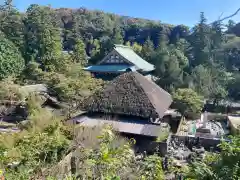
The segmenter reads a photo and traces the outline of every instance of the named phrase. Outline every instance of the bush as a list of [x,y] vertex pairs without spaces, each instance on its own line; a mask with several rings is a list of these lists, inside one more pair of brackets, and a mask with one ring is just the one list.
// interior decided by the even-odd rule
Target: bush
[[23,89],[21,89],[19,85],[14,83],[13,79],[12,78],[8,78],[1,81],[0,82],[0,101],[8,103],[15,102],[15,104],[25,100],[27,94],[26,93]]
[[202,109],[204,104],[204,98],[191,89],[178,89],[173,95],[174,102],[173,103],[173,107],[177,109],[180,113],[188,118],[195,118],[200,115]]
[[21,73],[24,68],[25,62],[22,56],[21,57],[21,53],[15,45],[15,44],[11,42],[11,41],[4,37],[3,33],[0,31],[0,72],[0,80],[6,78],[10,76],[17,76]]

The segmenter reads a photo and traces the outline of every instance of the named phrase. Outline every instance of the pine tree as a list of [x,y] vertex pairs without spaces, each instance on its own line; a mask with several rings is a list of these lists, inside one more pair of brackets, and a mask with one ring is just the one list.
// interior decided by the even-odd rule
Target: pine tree
[[30,62],[32,60],[37,61],[42,65],[43,70],[54,70],[59,64],[58,58],[61,56],[62,50],[61,34],[60,29],[58,26],[56,18],[54,14],[53,10],[48,7],[43,7],[36,5],[31,5],[27,11],[27,15],[25,20],[28,31],[27,36],[26,34],[27,50],[26,59]]
[[123,39],[120,28],[116,27],[118,28],[114,28],[113,33],[113,38],[112,36],[113,40],[112,38],[113,44],[123,44]]
[[157,48],[163,49],[164,48],[167,46],[168,40],[166,36],[163,32],[160,31],[158,35],[158,43]]
[[213,23],[211,29],[211,37],[210,35],[211,40],[210,53],[210,57],[212,61],[212,63],[223,64],[224,62],[224,58],[223,56],[219,56],[219,49],[221,48],[224,41],[223,27],[223,25],[218,21],[217,21]]
[[64,29],[63,35],[64,39],[64,49],[69,50],[73,50],[73,49],[75,45],[77,40],[81,38],[82,38],[81,35],[79,25],[80,20],[78,15],[74,15],[73,17],[72,15],[72,22],[68,24],[71,24],[69,25],[65,28]]
[[210,49],[210,30],[211,28],[207,25],[207,21],[204,15],[204,13],[201,13],[200,16],[200,21],[198,25],[197,25],[193,28],[193,32],[189,39],[190,39],[191,49],[191,66],[193,66],[194,67],[199,65],[200,64],[210,64],[210,53],[209,55]]
[[221,46],[224,39],[223,28],[223,26],[221,22],[217,21],[212,24],[211,33],[212,44],[211,48],[214,49],[220,48],[220,46]]
[[149,36],[143,45],[141,53],[142,56],[145,60],[150,61],[151,59],[152,54],[153,56],[154,49],[154,45]]
[[73,58],[74,62],[79,63],[83,65],[85,65],[87,63],[86,58],[85,44],[84,43],[81,39],[77,39],[79,40],[76,40],[76,43],[73,49]]
[[227,26],[227,31],[228,33],[232,33],[232,29],[234,28],[236,24],[233,20],[229,20]]
[[99,53],[100,51],[100,44],[98,39],[94,39],[92,43],[93,49],[92,47],[91,53],[91,57],[92,57]]
[[12,0],[6,0],[2,6],[0,8],[0,30],[5,34],[6,38],[7,38],[13,42],[21,52],[23,55],[25,52],[25,41],[24,36],[25,28],[22,17],[20,13],[13,5]]

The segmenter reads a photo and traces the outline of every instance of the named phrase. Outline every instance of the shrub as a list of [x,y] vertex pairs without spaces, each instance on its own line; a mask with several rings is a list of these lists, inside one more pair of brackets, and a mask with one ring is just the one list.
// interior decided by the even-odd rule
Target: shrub
[[178,89],[173,95],[174,102],[173,103],[173,107],[177,109],[183,115],[189,118],[195,118],[195,117],[200,115],[202,109],[204,104],[203,97],[199,95],[194,91],[191,89]]

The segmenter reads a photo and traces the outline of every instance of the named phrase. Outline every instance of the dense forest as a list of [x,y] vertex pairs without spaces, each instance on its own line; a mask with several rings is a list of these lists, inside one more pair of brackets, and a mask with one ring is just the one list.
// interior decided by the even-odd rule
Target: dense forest
[[[32,84],[47,84],[60,101],[68,104],[79,103],[87,96],[102,86],[105,82],[93,78],[86,72],[82,71],[83,66],[96,63],[112,49],[114,44],[124,44],[132,47],[136,53],[155,66],[154,76],[158,77],[157,84],[172,94],[186,97],[191,100],[199,97],[212,100],[216,103],[223,99],[229,99],[235,101],[240,100],[240,25],[230,20],[225,24],[220,21],[208,22],[204,14],[200,13],[199,20],[193,28],[182,25],[173,26],[156,21],[120,16],[99,11],[90,11],[84,8],[74,9],[56,9],[46,6],[42,6],[35,4],[29,6],[26,12],[19,12],[12,4],[12,0],[8,0],[0,6],[0,101],[21,102],[25,101],[29,111],[29,119],[31,123],[22,127],[23,131],[17,136],[5,134],[1,134],[0,151],[1,168],[6,169],[6,179],[38,179],[34,176],[44,176],[41,170],[53,168],[69,150],[70,142],[73,138],[72,129],[61,122],[67,117],[58,117],[48,112],[40,106],[38,97],[32,95],[24,101],[24,92],[20,91],[20,86]],[[109,180],[126,179],[131,173],[132,179],[164,179],[164,173],[161,166],[161,158],[155,155],[149,156],[140,162],[136,162],[131,155],[130,150],[131,142],[124,141],[115,148],[111,145],[118,141],[109,129],[105,129],[98,140],[99,146],[94,145],[81,151],[83,164],[79,171],[81,175],[80,179],[104,179]],[[190,179],[238,179],[240,174],[239,163],[239,137],[233,138],[233,144],[224,143],[221,145],[222,153],[217,155],[210,155],[206,161],[189,166],[189,170],[180,170]],[[8,164],[16,161],[21,163],[14,170],[7,168]],[[1,108],[1,114],[6,113]],[[93,131],[90,140],[95,135]],[[227,170],[222,172],[223,166]]]
[[240,99],[239,91],[238,87],[239,83],[239,45],[240,41],[239,32],[239,25],[230,20],[227,25],[217,21],[209,24],[203,13],[200,14],[199,22],[190,30],[189,27],[182,25],[175,26],[155,21],[118,16],[113,14],[109,14],[99,11],[89,11],[83,8],[73,10],[71,9],[54,9],[37,5],[32,5],[27,9],[26,13],[21,13],[16,9],[10,5],[1,6],[1,65],[2,63],[0,77],[4,78],[10,75],[18,75],[22,73],[22,70],[28,66],[29,62],[38,62],[42,71],[61,71],[62,64],[68,64],[69,60],[75,63],[80,63],[83,65],[96,63],[111,50],[113,44],[127,44],[132,46],[135,51],[145,59],[156,66],[155,76],[160,77],[158,84],[162,87],[171,92],[180,87],[191,87],[206,98],[216,99],[228,97],[236,100]]

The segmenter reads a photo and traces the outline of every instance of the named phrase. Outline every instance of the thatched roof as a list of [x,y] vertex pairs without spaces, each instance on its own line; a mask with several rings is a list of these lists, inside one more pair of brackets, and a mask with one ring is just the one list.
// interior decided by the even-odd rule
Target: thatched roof
[[43,84],[37,84],[33,85],[27,85],[20,87],[28,93],[34,93],[32,92],[39,93],[46,93],[48,92],[48,88],[47,85]]
[[164,112],[168,109],[172,102],[171,95],[157,85],[153,82],[137,72],[129,72],[121,75],[116,78],[108,83],[102,90],[97,92],[90,97],[84,102],[83,109],[89,112],[97,112],[115,114],[120,114],[136,116],[146,118],[151,118],[149,117],[158,118],[156,117],[163,118]]

